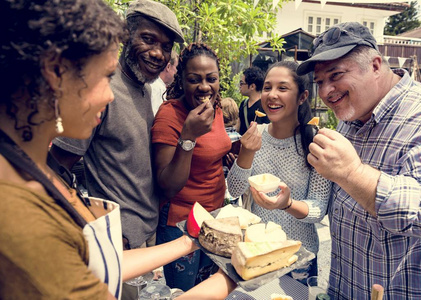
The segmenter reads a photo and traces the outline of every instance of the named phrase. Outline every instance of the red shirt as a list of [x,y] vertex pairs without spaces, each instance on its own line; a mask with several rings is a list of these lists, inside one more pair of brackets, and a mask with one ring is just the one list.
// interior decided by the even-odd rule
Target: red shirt
[[[166,199],[161,205],[171,201],[167,225],[175,226],[177,222],[187,219],[188,214],[195,202],[199,202],[207,211],[212,211],[223,206],[225,191],[225,181],[222,163],[222,158],[227,154],[231,147],[231,142],[225,130],[223,120],[222,110],[218,107],[215,110],[215,117],[211,131],[203,135],[196,139],[196,145],[193,151],[190,173],[186,184],[180,192],[171,199]],[[185,107],[182,101],[176,100],[168,100],[162,104],[155,118],[154,124],[152,128],[152,143],[160,143],[176,147],[186,118],[189,112]]]

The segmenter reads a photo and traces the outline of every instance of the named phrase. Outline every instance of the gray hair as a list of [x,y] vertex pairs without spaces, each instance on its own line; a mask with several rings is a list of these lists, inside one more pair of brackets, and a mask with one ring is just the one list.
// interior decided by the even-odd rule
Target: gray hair
[[373,57],[379,56],[382,58],[383,64],[389,68],[389,65],[387,61],[380,52],[373,48],[368,46],[362,45],[356,47],[350,52],[341,59],[351,60],[357,63],[361,71],[367,71],[371,61],[375,58]]

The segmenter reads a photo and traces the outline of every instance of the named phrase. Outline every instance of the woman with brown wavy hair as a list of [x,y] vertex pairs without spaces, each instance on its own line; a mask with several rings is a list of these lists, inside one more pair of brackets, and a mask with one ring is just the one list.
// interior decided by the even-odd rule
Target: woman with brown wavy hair
[[[197,249],[189,238],[182,237],[168,244],[142,249],[122,251],[121,226],[119,205],[113,202],[96,198],[83,199],[56,171],[61,167],[47,154],[52,138],[59,136],[83,139],[89,137],[93,128],[99,124],[101,114],[114,97],[108,82],[117,66],[119,42],[126,40],[125,26],[116,14],[101,0],[2,0],[0,4],[0,25],[2,29],[0,40],[0,80],[2,84],[0,106],[0,299],[120,299],[122,281],[138,276]],[[182,296],[194,298],[224,298],[233,287],[232,282],[219,272],[212,280]],[[220,294],[209,296],[207,284],[219,287]]]

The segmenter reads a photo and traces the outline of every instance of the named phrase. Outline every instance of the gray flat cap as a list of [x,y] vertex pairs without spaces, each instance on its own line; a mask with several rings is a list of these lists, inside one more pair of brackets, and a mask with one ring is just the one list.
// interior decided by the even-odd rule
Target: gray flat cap
[[175,42],[182,43],[184,42],[184,37],[177,19],[175,14],[165,5],[151,0],[138,0],[130,3],[129,7],[127,11],[126,18],[128,18],[134,15],[139,14],[143,15],[149,18],[153,21],[158,23],[163,26],[169,30],[173,33],[175,38]]
[[316,63],[324,61],[329,61],[337,59],[345,55],[357,46],[362,45],[368,46],[373,48],[379,50],[375,39],[372,35],[367,27],[357,22],[348,22],[335,25],[324,32],[318,37],[314,39],[310,51],[311,58],[301,63],[297,69],[297,74],[302,75],[313,71]]

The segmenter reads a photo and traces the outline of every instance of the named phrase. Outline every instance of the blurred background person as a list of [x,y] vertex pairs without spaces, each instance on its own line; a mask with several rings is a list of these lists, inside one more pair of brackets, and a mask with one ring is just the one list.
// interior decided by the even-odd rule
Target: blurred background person
[[166,100],[166,90],[174,80],[174,76],[177,72],[178,58],[178,54],[173,50],[171,53],[171,58],[164,70],[160,74],[157,79],[150,84],[152,92],[151,97],[153,113],[155,116],[162,102]]
[[246,132],[250,125],[253,120],[259,124],[264,124],[270,122],[267,116],[263,117],[259,117],[255,118],[256,114],[255,113],[256,110],[263,112],[260,99],[262,90],[264,77],[264,72],[259,68],[254,66],[248,68],[244,70],[239,83],[240,87],[240,93],[248,98],[240,103],[239,112],[239,121],[240,119],[239,132],[241,136]]

